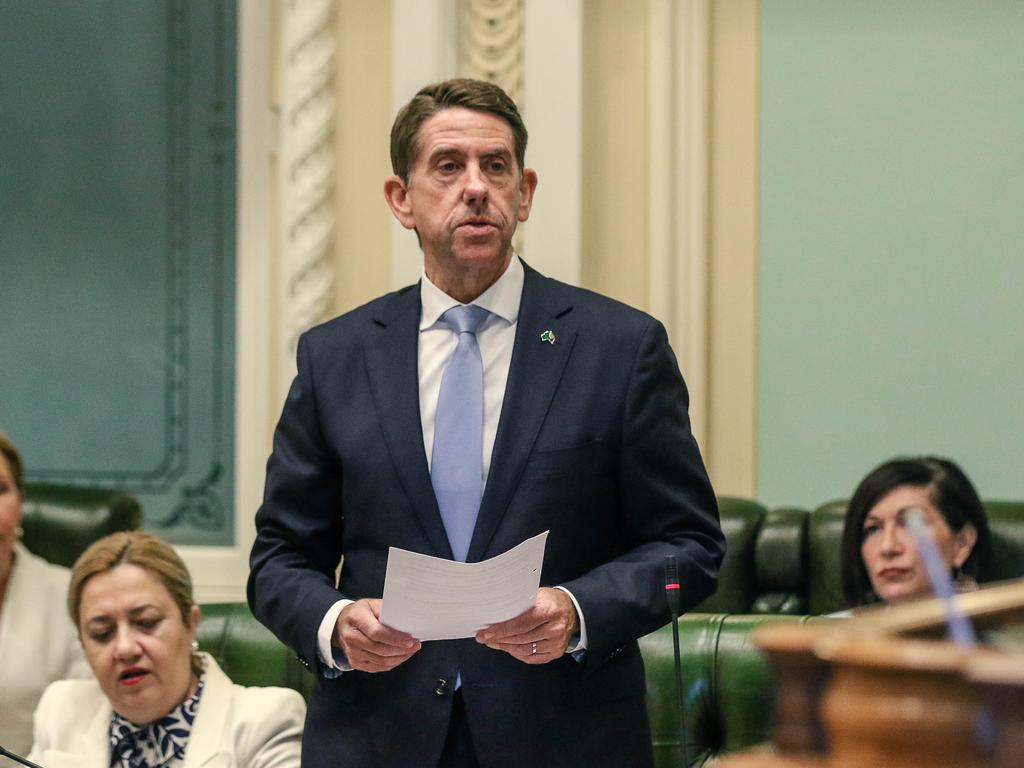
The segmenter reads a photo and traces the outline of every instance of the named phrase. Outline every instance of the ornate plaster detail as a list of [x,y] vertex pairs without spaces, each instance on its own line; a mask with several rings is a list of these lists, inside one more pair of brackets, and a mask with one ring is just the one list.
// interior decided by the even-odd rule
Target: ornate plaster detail
[[299,334],[325,317],[328,308],[333,278],[332,252],[334,240],[335,218],[333,195],[336,169],[333,128],[335,116],[334,75],[336,42],[334,30],[334,2],[330,0],[285,0],[281,5],[281,28],[280,159],[278,172],[281,210],[281,284],[280,329],[283,379],[290,380],[294,370],[294,355]]
[[500,86],[523,108],[524,81],[524,0],[460,0],[459,17],[459,48],[460,70],[464,75],[496,83]]

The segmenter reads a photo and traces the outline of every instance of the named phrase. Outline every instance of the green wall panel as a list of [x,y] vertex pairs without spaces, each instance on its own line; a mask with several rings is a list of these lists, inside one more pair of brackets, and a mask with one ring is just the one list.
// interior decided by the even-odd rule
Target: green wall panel
[[870,467],[897,454],[935,452],[960,460],[984,496],[1024,498],[1024,411],[1019,394],[1024,375],[1024,256],[1024,4],[1018,1],[886,0],[830,1],[764,0],[762,22],[758,445],[759,496],[769,503],[813,504],[849,493]]
[[141,497],[148,527],[178,543],[229,544],[233,539],[234,268],[235,256],[235,3],[149,0],[6,0],[0,4],[0,99],[4,114],[0,150],[4,158],[0,194],[0,346],[5,364],[0,370],[0,423],[24,452],[31,480],[130,489]]

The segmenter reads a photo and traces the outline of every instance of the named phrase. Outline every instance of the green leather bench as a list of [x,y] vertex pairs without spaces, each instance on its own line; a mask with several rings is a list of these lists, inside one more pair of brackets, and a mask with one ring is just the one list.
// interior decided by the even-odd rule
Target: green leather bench
[[[769,740],[772,719],[774,691],[769,670],[761,653],[750,643],[751,631],[767,622],[806,622],[808,617],[758,615],[690,614],[679,619],[688,753],[692,765],[702,765],[711,758]],[[211,654],[234,681],[246,685],[275,685],[293,688],[308,698],[314,683],[313,675],[301,666],[293,654],[252,617],[245,603],[204,604],[199,632],[200,647]],[[648,703],[656,761],[659,768],[678,765],[679,744],[671,627],[666,626],[639,641],[647,668]]]
[[[719,501],[722,527],[727,539],[727,551],[720,573],[718,591],[697,607],[698,611],[749,614],[821,615],[844,609],[839,562],[845,501],[829,502],[812,511],[791,507],[769,509],[755,501],[723,497]],[[992,563],[982,582],[1024,577],[1024,502],[986,501],[985,506],[992,536]]]
[[143,514],[137,498],[131,494],[117,491],[42,484],[26,484],[22,523],[24,544],[30,551],[52,563],[69,567],[92,542],[115,531],[138,529],[142,526]]

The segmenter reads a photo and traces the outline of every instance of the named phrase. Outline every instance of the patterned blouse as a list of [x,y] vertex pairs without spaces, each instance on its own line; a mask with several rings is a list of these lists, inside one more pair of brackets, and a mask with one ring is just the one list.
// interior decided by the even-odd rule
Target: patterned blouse
[[138,726],[130,722],[117,713],[113,711],[109,729],[109,737],[111,748],[110,768],[175,768],[182,764],[204,687],[205,674],[199,680],[195,693],[163,717],[145,726]]

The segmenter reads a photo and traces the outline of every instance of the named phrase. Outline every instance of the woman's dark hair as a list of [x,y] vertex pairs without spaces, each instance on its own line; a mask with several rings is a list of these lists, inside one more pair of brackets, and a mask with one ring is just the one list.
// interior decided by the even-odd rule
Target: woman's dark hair
[[958,533],[967,524],[972,524],[977,533],[976,543],[960,570],[962,574],[977,580],[985,578],[990,558],[990,535],[984,508],[972,483],[961,469],[949,459],[928,456],[917,458],[897,458],[878,466],[860,482],[847,507],[841,546],[841,568],[844,597],[850,607],[880,601],[872,588],[861,554],[864,521],[869,511],[888,493],[901,486],[927,488],[932,503],[941,514],[953,532]]
[[22,458],[14,444],[1,429],[0,432],[0,453],[5,459],[9,465],[16,491],[20,494],[24,495],[23,481],[24,483],[24,471]]

